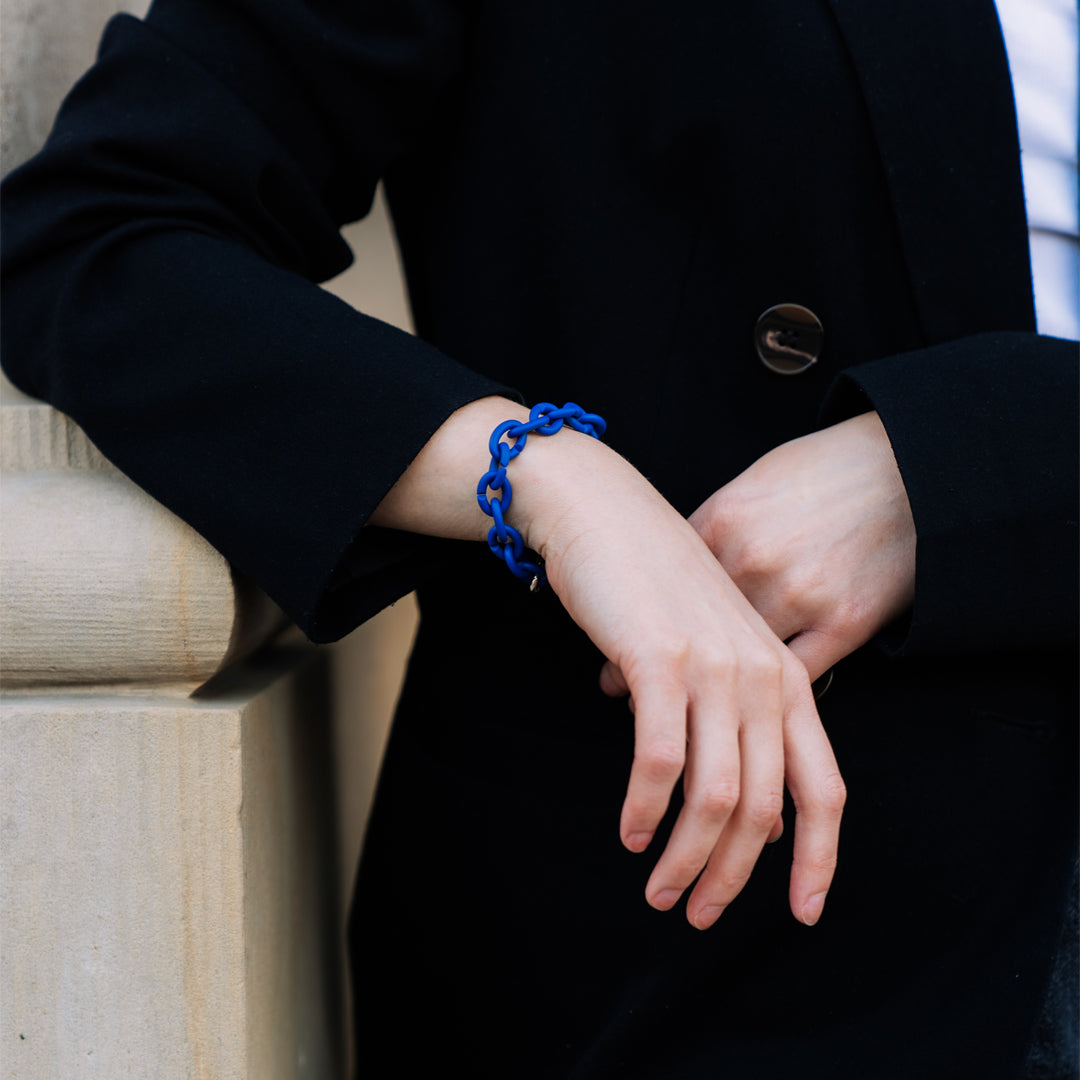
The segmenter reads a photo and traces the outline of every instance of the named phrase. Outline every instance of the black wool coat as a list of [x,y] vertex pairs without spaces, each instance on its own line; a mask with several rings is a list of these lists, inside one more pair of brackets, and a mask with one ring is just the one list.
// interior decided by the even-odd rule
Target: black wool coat
[[[331,640],[418,583],[424,620],[386,763],[358,886],[352,930],[360,1056],[380,1076],[461,1063],[476,1077],[857,1077],[1070,1075],[1032,1062],[1061,1042],[1062,1020],[1041,1018],[1061,938],[1076,843],[1076,345],[1035,334],[1015,121],[1007,64],[991,2],[791,0],[769,4],[513,3],[418,0],[302,5],[291,0],[157,0],[145,24],[123,16],[109,26],[98,62],[71,94],[43,153],[10,178],[4,191],[5,366],[15,383],[70,413],[123,470],[196,527],[319,641]],[[704,935],[643,903],[650,860],[621,850],[616,825],[633,742],[625,706],[598,693],[599,656],[550,596],[528,597],[484,549],[364,527],[367,516],[447,414],[480,395],[517,392],[524,400],[574,400],[608,418],[610,440],[685,514],[774,445],[869,408],[878,409],[895,450],[918,529],[916,597],[910,616],[840,665],[820,710],[850,790],[837,877],[822,924],[808,930],[786,912],[787,838],[766,852],[740,900]],[[349,261],[338,227],[366,213],[378,179],[386,179],[420,340],[367,318],[314,287]],[[780,377],[759,363],[752,339],[758,314],[782,301],[809,306],[825,326],[820,362],[800,376]]]

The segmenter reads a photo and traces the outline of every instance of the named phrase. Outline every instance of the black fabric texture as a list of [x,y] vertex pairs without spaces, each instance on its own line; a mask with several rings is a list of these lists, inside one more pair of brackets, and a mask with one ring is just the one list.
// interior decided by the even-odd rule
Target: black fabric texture
[[[1078,558],[1076,491],[1080,490],[1077,455],[1056,450],[1054,433],[1032,434],[1041,425],[1068,427],[1077,405],[1078,344],[1015,332],[987,334],[926,349],[913,355],[857,366],[842,374],[825,405],[824,424],[877,407],[901,469],[918,533],[915,605],[907,634],[892,644],[912,653],[1016,649],[1069,649],[1075,646],[1079,597],[1077,576]],[[924,382],[934,390],[925,394],[917,389]]]
[[[346,217],[367,211],[380,162],[334,159],[336,147],[364,146],[385,157],[391,119],[364,116],[354,97],[355,132],[328,131],[307,90],[290,79],[290,65],[271,64],[252,18],[224,6],[178,12],[167,2],[156,7],[148,27],[126,16],[113,20],[103,42],[99,62],[69,96],[44,154],[8,180],[3,201],[6,303],[19,317],[4,319],[6,367],[16,385],[74,415],[106,456],[190,523],[271,595],[316,641],[340,637],[377,608],[362,603],[346,614],[332,608],[331,577],[371,511],[447,414],[476,397],[512,391],[454,362],[412,336],[367,317],[311,284],[343,269],[351,258],[337,231]],[[327,31],[322,19],[288,3],[256,20],[260,28],[275,27],[282,52],[301,44],[305,31],[286,16],[301,16],[316,55]],[[385,82],[428,83],[432,74],[404,41],[384,46],[393,63],[371,91],[372,101],[386,99]],[[305,70],[332,75],[362,67],[357,58],[309,56]],[[195,31],[204,17],[216,33],[198,32],[197,60],[169,40]],[[348,90],[335,84],[321,89],[327,97]],[[248,106],[246,95],[259,99],[262,113]]]
[[[199,530],[318,641],[332,640],[418,585],[422,625],[384,767],[350,923],[358,1045],[372,1076],[464,1066],[470,1076],[532,1078],[1014,1078],[1075,1058],[1064,926],[1076,853],[1077,346],[1035,333],[1015,119],[1006,60],[990,0],[784,1],[770,5],[642,4],[157,0],[144,23],[122,16],[109,25],[98,62],[67,99],[44,151],[5,181],[3,200],[4,366],[15,384],[68,412],[123,471]],[[631,856],[618,845],[618,816],[633,746],[627,707],[598,693],[599,655],[550,594],[529,597],[484,548],[370,527],[368,516],[442,421],[464,403],[488,395],[577,402],[608,419],[607,437],[684,515],[773,446],[873,407],[881,414],[909,494],[918,533],[916,596],[910,616],[841,664],[820,711],[850,790],[836,884],[819,927],[798,926],[785,907],[791,831],[764,854],[745,892],[708,934],[648,908],[641,895],[654,855]],[[349,262],[338,229],[366,212],[380,178],[389,197],[419,336],[412,337],[353,310],[317,287]],[[753,333],[760,312],[784,301],[808,305],[824,324],[824,351],[811,371],[785,379],[758,362]]]

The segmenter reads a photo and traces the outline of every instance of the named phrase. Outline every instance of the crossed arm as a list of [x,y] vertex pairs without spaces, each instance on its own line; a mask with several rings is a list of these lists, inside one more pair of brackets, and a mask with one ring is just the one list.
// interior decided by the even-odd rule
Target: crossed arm
[[[511,517],[529,545],[543,556],[551,585],[570,614],[607,658],[600,683],[608,694],[630,693],[635,715],[635,754],[620,824],[622,841],[632,851],[646,850],[681,776],[685,804],[645,889],[650,905],[669,910],[692,884],[686,915],[698,929],[712,925],[745,884],[764,843],[777,835],[785,783],[797,811],[790,895],[792,914],[810,926],[819,919],[834,870],[845,788],[811,693],[810,682],[904,611],[913,596],[915,533],[907,498],[887,437],[875,413],[867,413],[775,449],[706,501],[687,522],[638,471],[608,447],[567,429],[552,439],[535,439],[513,465],[514,501]],[[527,417],[524,409],[501,398],[484,398],[456,411],[439,429],[375,511],[374,524],[462,539],[483,539],[489,524],[474,502],[475,481],[487,469],[487,436],[500,420]],[[594,476],[587,502],[580,497],[582,475]]]

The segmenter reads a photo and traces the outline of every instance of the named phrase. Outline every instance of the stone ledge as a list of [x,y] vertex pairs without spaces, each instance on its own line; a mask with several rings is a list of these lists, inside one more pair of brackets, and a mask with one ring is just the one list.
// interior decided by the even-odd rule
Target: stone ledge
[[53,407],[23,395],[9,384],[5,389],[2,409],[3,423],[0,432],[0,470],[24,472],[69,470],[110,472],[119,476],[118,471],[101,453],[76,423]]
[[234,574],[224,558],[188,526],[126,478],[105,459],[78,426],[51,407],[8,391],[2,408],[3,528],[0,542],[0,669],[6,686],[127,683],[200,685],[223,667],[263,642],[285,623],[283,614],[264,594]]

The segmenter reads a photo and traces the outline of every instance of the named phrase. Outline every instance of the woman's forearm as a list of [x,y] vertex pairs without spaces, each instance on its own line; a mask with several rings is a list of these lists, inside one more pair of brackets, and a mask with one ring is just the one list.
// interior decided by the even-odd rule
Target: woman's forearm
[[[649,903],[666,911],[693,885],[686,914],[699,929],[711,925],[739,892],[779,817],[785,780],[799,806],[790,902],[795,916],[810,924],[818,919],[832,875],[844,786],[815,709],[806,671],[743,596],[701,538],[641,474],[615,452],[592,438],[565,428],[553,437],[533,439],[507,470],[514,494],[508,520],[545,559],[549,582],[568,612],[622,675],[635,707],[635,755],[620,825],[623,842],[633,852],[647,848],[681,777],[686,802],[645,889]],[[501,420],[526,418],[525,409],[499,398],[484,398],[459,409],[436,432],[376,510],[373,523],[461,539],[483,539],[490,524],[477,505],[475,489],[490,460],[488,437]]]

